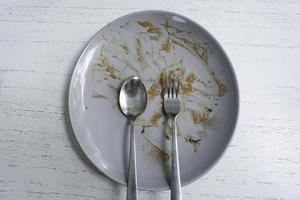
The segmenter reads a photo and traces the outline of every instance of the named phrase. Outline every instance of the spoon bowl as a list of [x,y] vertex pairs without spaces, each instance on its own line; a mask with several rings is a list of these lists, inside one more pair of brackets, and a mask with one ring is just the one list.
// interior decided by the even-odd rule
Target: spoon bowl
[[145,87],[141,80],[136,76],[131,76],[125,80],[124,81],[120,89],[119,100],[120,109],[125,116],[131,119],[134,119],[143,113],[146,108],[147,102],[147,92]]

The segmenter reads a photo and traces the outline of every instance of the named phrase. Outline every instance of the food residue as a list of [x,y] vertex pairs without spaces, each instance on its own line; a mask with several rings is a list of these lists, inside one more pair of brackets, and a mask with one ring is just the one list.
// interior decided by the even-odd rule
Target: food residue
[[150,120],[150,123],[153,125],[157,125],[158,120],[163,116],[162,112],[157,112],[153,114]]
[[157,27],[153,25],[154,24],[149,21],[138,21],[138,24],[143,27],[146,28],[147,28],[147,32],[151,33],[155,33],[159,35],[163,34],[162,33],[161,30]]
[[218,87],[218,93],[219,97],[220,97],[224,96],[227,91],[227,86],[226,85],[222,83],[223,82],[218,79],[216,78],[214,79]]
[[185,142],[192,144],[194,147],[194,152],[196,152],[197,148],[198,145],[199,147],[201,139],[195,139],[191,136],[190,135],[185,137],[184,136]]
[[164,51],[168,53],[172,50],[171,49],[172,46],[169,39],[168,39],[165,41],[166,42],[162,44],[160,50]]
[[120,46],[123,50],[126,55],[129,55],[130,53],[130,51],[128,46],[125,42],[124,44],[121,44]]
[[196,124],[201,124],[206,127],[208,127],[214,125],[215,120],[214,118],[210,118],[208,112],[199,112],[192,110],[190,110],[192,117],[193,123]]
[[187,136],[184,138],[186,142],[193,144],[200,144],[198,143],[202,140],[200,139],[193,139],[193,137],[191,136]]
[[99,63],[100,66],[105,68],[105,70],[112,79],[120,79],[119,71],[113,67],[111,63],[110,64],[107,58],[102,58],[101,61],[100,65]]
[[160,83],[154,81],[151,86],[149,90],[148,91],[148,95],[149,99],[152,99],[157,96],[161,93],[161,87]]
[[196,79],[197,81],[197,76],[194,74],[192,73],[188,75],[185,80],[190,84],[193,84]]
[[139,65],[140,68],[141,66],[143,70],[147,69],[149,65],[146,60],[145,57],[142,46],[141,41],[138,37],[136,40],[136,46],[135,44],[136,52],[136,60]]
[[[191,36],[191,32],[186,31],[175,26],[167,20],[161,24],[155,21],[149,21],[143,20],[133,24],[126,23],[120,27],[116,37],[112,36],[107,36],[103,37],[104,43],[100,55],[100,60],[92,69],[92,80],[96,83],[105,84],[113,93],[113,99],[118,94],[117,81],[111,82],[113,80],[122,80],[128,71],[132,74],[136,74],[147,83],[148,89],[147,93],[149,102],[154,104],[160,110],[151,110],[150,118],[142,119],[141,125],[141,132],[145,139],[152,146],[147,150],[152,157],[163,162],[170,160],[170,155],[168,151],[153,144],[150,140],[146,138],[147,128],[151,131],[153,127],[163,130],[162,133],[166,139],[172,138],[172,132],[171,123],[167,121],[162,110],[163,102],[161,95],[163,91],[167,73],[173,76],[178,75],[181,81],[180,88],[182,95],[182,112],[192,119],[191,122],[196,126],[206,129],[215,125],[216,120],[215,113],[210,107],[218,105],[219,99],[225,95],[228,90],[227,86],[217,77],[217,75],[209,65],[209,56],[211,53],[206,43],[195,40]],[[209,79],[202,79],[204,75],[188,70],[189,68],[185,67],[186,62],[183,62],[184,59],[175,54],[177,49],[181,49],[189,52],[201,62],[199,66],[203,67],[209,74]],[[126,43],[118,38],[122,33],[121,31],[129,31],[134,25],[143,31],[138,31],[134,37],[135,41],[132,45]],[[186,143],[193,144],[195,148],[200,144],[201,138],[196,139],[189,135],[184,137]],[[112,95],[104,96],[100,91],[93,94],[92,98],[105,99],[109,99]],[[146,75],[153,69],[154,69],[156,74],[153,78]],[[196,102],[200,102],[202,106],[197,106]],[[178,134],[182,131],[179,125]]]
[[93,95],[93,98],[97,98],[108,99],[106,96],[101,94],[97,92],[96,91]]
[[149,153],[152,157],[154,159],[159,162],[166,162],[170,160],[171,156],[170,156],[168,151],[167,150],[163,150],[159,148],[156,146],[152,146]]

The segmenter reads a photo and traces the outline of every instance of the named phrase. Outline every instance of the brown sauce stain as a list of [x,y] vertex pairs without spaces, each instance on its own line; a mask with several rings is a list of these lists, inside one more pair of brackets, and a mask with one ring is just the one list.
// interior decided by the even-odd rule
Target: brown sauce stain
[[162,112],[155,112],[152,116],[150,120],[150,123],[153,125],[157,125],[158,120],[163,116]]
[[104,67],[105,69],[105,70],[112,79],[120,79],[120,74],[119,76],[118,70],[115,69],[109,62],[107,58],[102,58],[101,61],[100,66]]
[[170,140],[172,137],[171,133],[171,129],[166,129],[166,132],[164,134],[165,139]]
[[145,69],[149,67],[149,65],[145,59],[145,58],[141,42],[139,38],[137,38],[136,41],[136,46],[135,44],[136,52],[136,60],[143,69]]
[[202,140],[200,139],[195,139],[191,136],[187,136],[184,138],[186,142],[193,144],[200,144],[198,143]]
[[165,121],[164,128],[164,135],[165,139],[170,140],[172,137],[172,129],[170,125],[166,122]]
[[166,162],[170,160],[171,156],[170,156],[168,151],[167,150],[163,150],[159,148],[156,146],[152,146],[149,152],[149,153],[152,157],[154,159],[159,162]]
[[186,32],[184,33],[189,33],[189,32],[182,30],[174,26],[167,20],[166,20],[164,24],[162,24],[167,32],[172,42],[173,43],[178,45],[186,49],[196,55],[207,64],[208,64],[208,56],[209,52],[207,48],[205,46],[198,42],[193,41],[189,39],[182,37],[184,36],[179,36],[179,33]]
[[168,38],[165,42],[165,43],[162,44],[160,50],[164,51],[168,53],[170,52],[172,47],[171,43],[169,39]]
[[178,28],[172,25],[171,22],[170,22],[167,20],[165,20],[165,24],[162,24],[162,26],[164,26],[168,33],[170,33],[168,32],[175,34],[173,33],[178,33],[176,34],[184,32],[188,33],[188,32]]
[[193,74],[188,75],[185,80],[190,84],[192,84],[197,80],[197,76],[196,75],[192,73]]
[[171,157],[169,151],[166,149],[162,149],[153,143],[144,135],[145,129],[145,128],[149,127],[148,125],[144,125],[142,126],[142,130],[141,132],[146,141],[151,145],[151,147],[149,151],[150,156],[156,161],[160,163],[169,161]]
[[[142,136],[145,132],[146,128],[151,127],[148,125],[142,125],[141,135],[142,133]],[[150,141],[149,143],[151,143]]]
[[186,49],[194,54],[200,58],[204,63],[208,64],[208,50],[207,50],[199,44],[193,42],[187,39],[175,36],[174,35],[175,39],[172,40],[174,44],[176,44]]
[[214,118],[210,118],[208,112],[199,112],[192,110],[190,110],[190,111],[192,118],[194,124],[201,124],[206,127],[208,127],[213,126],[215,122]]
[[128,46],[125,42],[124,44],[121,44],[120,46],[123,50],[126,55],[129,55],[130,53],[130,51]]
[[161,74],[160,72],[159,79],[159,83],[163,86],[165,84],[167,73],[166,72],[162,72]]
[[193,93],[194,91],[198,91],[191,85],[199,78],[193,73],[189,74],[184,80],[183,82],[182,80],[181,88],[180,88],[182,93],[184,94]]
[[148,95],[149,99],[152,99],[157,96],[161,93],[161,86],[159,82],[156,82],[154,81],[151,86],[149,90],[148,91]]
[[147,32],[152,33],[158,34],[160,36],[162,33],[160,29],[154,25],[149,21],[138,21],[138,24],[143,27],[146,28],[147,28]]
[[226,85],[224,84],[223,83],[223,82],[216,78],[214,78],[215,81],[218,87],[218,93],[219,97],[221,97],[225,95],[228,90]]
[[201,139],[195,139],[191,136],[186,136],[185,138],[184,136],[185,142],[186,142],[193,145],[194,147],[194,152],[198,151],[197,150],[197,146],[201,145],[200,144]]
[[101,94],[97,92],[96,91],[93,95],[93,98],[97,98],[108,99],[106,96]]
[[193,93],[194,90],[193,89],[192,85],[184,85],[186,86],[181,86],[181,88],[180,89],[183,94]]

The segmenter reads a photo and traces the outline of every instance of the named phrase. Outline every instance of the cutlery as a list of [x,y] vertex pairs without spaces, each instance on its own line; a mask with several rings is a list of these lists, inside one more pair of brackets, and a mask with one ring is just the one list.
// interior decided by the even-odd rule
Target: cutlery
[[164,109],[165,111],[171,119],[172,121],[172,158],[171,191],[171,200],[182,200],[181,185],[180,175],[179,162],[178,152],[177,137],[176,118],[180,112],[181,102],[179,87],[179,79],[177,75],[175,79],[173,75],[173,77],[169,74],[165,82],[165,87],[163,99],[164,99]]
[[128,119],[131,126],[130,143],[129,164],[127,186],[128,184],[127,191],[127,195],[126,200],[138,200],[137,186],[137,182],[136,155],[136,146],[135,141],[134,126],[135,120],[138,116],[142,114],[146,108],[147,102],[147,92],[145,87],[141,80],[136,76],[130,76],[122,83],[119,94],[119,105],[122,112]]

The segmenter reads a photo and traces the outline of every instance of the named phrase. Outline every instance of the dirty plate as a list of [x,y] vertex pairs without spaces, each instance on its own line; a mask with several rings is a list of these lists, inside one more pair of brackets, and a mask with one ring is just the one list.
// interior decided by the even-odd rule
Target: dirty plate
[[69,109],[70,117],[75,134],[84,152],[94,165],[110,178],[122,184],[126,184],[129,142],[129,127],[126,119],[120,112],[117,99],[118,91],[121,81],[131,75],[138,75],[143,81],[148,91],[148,105],[145,113],[138,118],[136,122],[137,163],[138,177],[138,188],[148,190],[162,190],[169,189],[171,139],[170,122],[162,115],[161,84],[167,72],[178,74],[182,81],[181,85],[182,99],[182,112],[178,117],[178,142],[182,185],[186,185],[197,179],[215,163],[224,151],[230,140],[237,120],[238,110],[238,93],[237,84],[232,67],[225,53],[217,42],[208,32],[191,20],[174,13],[158,11],[144,11],[127,15],[116,20],[106,26],[95,35],[89,42],[78,61],[72,76],[69,92]]

